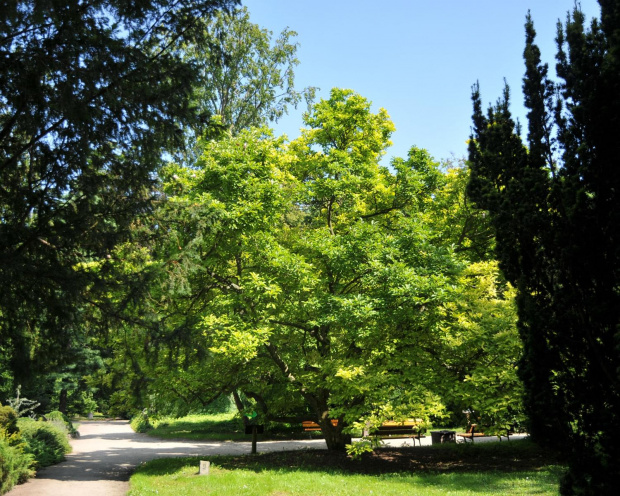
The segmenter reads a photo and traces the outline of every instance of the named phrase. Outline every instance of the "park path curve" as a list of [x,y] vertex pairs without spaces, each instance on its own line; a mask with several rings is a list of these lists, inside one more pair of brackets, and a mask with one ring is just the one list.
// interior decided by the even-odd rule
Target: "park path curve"
[[[127,421],[87,421],[78,426],[80,437],[71,441],[73,450],[62,463],[39,470],[36,477],[10,491],[6,496],[118,496],[125,495],[129,489],[128,479],[136,466],[143,462],[163,457],[226,455],[250,454],[252,443],[246,442],[164,440],[133,432]],[[295,450],[303,448],[322,449],[326,447],[323,440],[308,440],[306,441],[264,441],[258,443],[258,452]]]

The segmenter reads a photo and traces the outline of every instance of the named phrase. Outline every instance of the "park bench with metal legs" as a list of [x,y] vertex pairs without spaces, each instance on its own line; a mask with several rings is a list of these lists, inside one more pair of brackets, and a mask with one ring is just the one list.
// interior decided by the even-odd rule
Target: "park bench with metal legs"
[[416,439],[421,447],[421,438],[425,438],[424,432],[427,430],[421,426],[421,420],[408,420],[403,422],[389,421],[383,422],[381,426],[378,426],[373,434],[382,438],[412,438],[414,446]]
[[[376,428],[372,435],[384,438],[412,438],[414,445],[416,439],[421,446],[421,439],[427,437],[424,435],[425,429],[420,425],[422,420],[408,420],[403,422],[389,421],[383,422],[382,425]],[[320,425],[313,421],[303,421],[302,424],[305,432],[321,431]],[[338,420],[332,419],[331,421],[334,426],[338,425]],[[364,436],[369,436],[368,430],[365,429]]]
[[416,438],[421,446],[421,438],[425,438],[424,432],[426,432],[426,428],[422,426],[422,419],[409,419],[409,420],[397,422],[398,421],[386,421],[374,429],[371,435],[368,423],[367,426],[363,433],[364,437],[368,437],[370,435],[382,438],[412,438],[414,446]]
[[[316,422],[308,420],[309,421],[302,421],[302,425],[304,429],[304,433],[305,432],[321,431],[322,430],[319,424]],[[337,426],[338,424],[338,420],[336,419],[332,419],[331,422],[333,426]]]
[[461,437],[465,441],[470,440],[473,444],[475,437],[483,437],[485,434],[482,432],[478,432],[476,431],[477,427],[477,424],[471,424],[468,429],[465,433],[458,433],[457,436]]

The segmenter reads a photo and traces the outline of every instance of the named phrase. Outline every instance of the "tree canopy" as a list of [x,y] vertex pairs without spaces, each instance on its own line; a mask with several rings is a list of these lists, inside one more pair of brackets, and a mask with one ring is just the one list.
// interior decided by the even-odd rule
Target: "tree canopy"
[[230,11],[219,11],[212,17],[202,18],[203,37],[182,47],[185,57],[198,67],[200,76],[193,95],[202,119],[215,131],[222,128],[237,133],[252,126],[260,126],[277,120],[285,114],[289,106],[295,106],[304,98],[311,100],[314,95],[314,88],[308,88],[301,92],[296,91],[294,85],[294,71],[299,62],[296,57],[297,45],[293,40],[296,35],[294,31],[285,28],[273,42],[271,32],[251,22],[247,7]]
[[197,73],[172,47],[177,40],[200,37],[197,20],[235,2],[223,0],[167,0],[128,2],[114,0],[33,2],[16,0],[3,3],[0,24],[0,280],[0,346],[11,370],[20,378],[32,371],[30,357],[43,355],[58,356],[70,345],[71,335],[76,329],[85,292],[101,290],[99,273],[85,269],[85,263],[109,259],[115,246],[127,236],[128,227],[138,214],[147,210],[155,194],[155,173],[162,163],[162,154],[183,145],[178,132],[180,124],[195,118],[189,99]]
[[[299,420],[312,418],[320,423],[330,449],[341,449],[351,440],[348,428],[365,419],[374,422],[396,418],[441,418],[447,407],[485,410],[489,423],[499,424],[520,414],[514,363],[518,354],[511,297],[492,265],[485,261],[467,271],[470,241],[465,241],[472,222],[454,188],[464,187],[463,173],[444,174],[424,150],[412,148],[407,159],[394,161],[390,169],[379,164],[394,126],[385,111],[370,112],[370,101],[349,90],[333,89],[329,99],[317,102],[305,118],[306,127],[300,138],[288,144],[265,129],[251,129],[216,140],[202,141],[202,153],[193,167],[171,164],[165,170],[166,201],[152,225],[166,234],[152,253],[154,265],[161,267],[159,283],[151,287],[152,314],[164,315],[123,353],[139,358],[136,382],[148,377],[147,387],[155,399],[176,397],[195,404],[206,404],[223,392],[244,394],[267,420]],[[434,213],[447,222],[428,222]]]

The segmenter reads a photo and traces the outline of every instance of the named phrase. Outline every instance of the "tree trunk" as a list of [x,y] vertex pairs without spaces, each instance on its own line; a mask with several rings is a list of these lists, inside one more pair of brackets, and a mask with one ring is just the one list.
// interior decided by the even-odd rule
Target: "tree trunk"
[[59,405],[58,410],[62,413],[66,415],[67,413],[67,393],[68,395],[67,389],[63,388],[60,393],[59,398]]
[[345,450],[347,444],[351,444],[351,435],[343,433],[343,430],[345,426],[341,420],[339,420],[338,425],[334,426],[331,421],[331,419],[327,416],[327,412],[324,412],[323,416],[319,420],[319,424],[321,427],[323,435],[327,445],[328,450],[341,451]]
[[[244,406],[239,394],[237,390],[235,389],[232,394],[233,394],[233,398],[236,406],[240,414],[241,413],[242,413],[245,407]],[[242,415],[242,419],[244,426],[250,425],[249,424],[248,418],[244,415]]]

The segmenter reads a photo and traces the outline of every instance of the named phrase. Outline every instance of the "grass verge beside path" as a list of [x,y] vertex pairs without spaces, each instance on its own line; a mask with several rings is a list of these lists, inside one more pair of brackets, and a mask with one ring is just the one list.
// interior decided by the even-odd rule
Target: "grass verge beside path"
[[360,461],[351,460],[346,454],[320,450],[268,453],[255,456],[227,457],[207,457],[211,464],[210,476],[198,476],[199,458],[158,459],[141,466],[131,478],[130,496],[158,495],[196,495],[211,494],[221,496],[348,496],[379,495],[384,496],[447,495],[455,496],[476,495],[558,495],[558,481],[563,468],[551,454],[525,440],[506,443],[492,443],[476,445],[446,445],[417,448],[385,448],[364,456]]
[[225,413],[223,414],[199,415],[190,415],[179,418],[163,418],[155,421],[151,420],[154,428],[146,432],[148,435],[165,439],[182,439],[201,440],[205,439],[218,440],[239,440],[246,437],[243,433],[241,421],[232,414]]
[[[224,413],[220,414],[202,414],[190,415],[180,418],[163,418],[159,420],[152,421],[154,428],[146,432],[148,435],[165,439],[215,440],[220,441],[249,441],[252,437],[245,434],[242,421],[233,413]],[[266,427],[265,434],[260,436],[260,440],[279,439],[298,439],[321,438],[321,432],[304,433],[301,425],[291,426],[284,424],[280,424]]]

